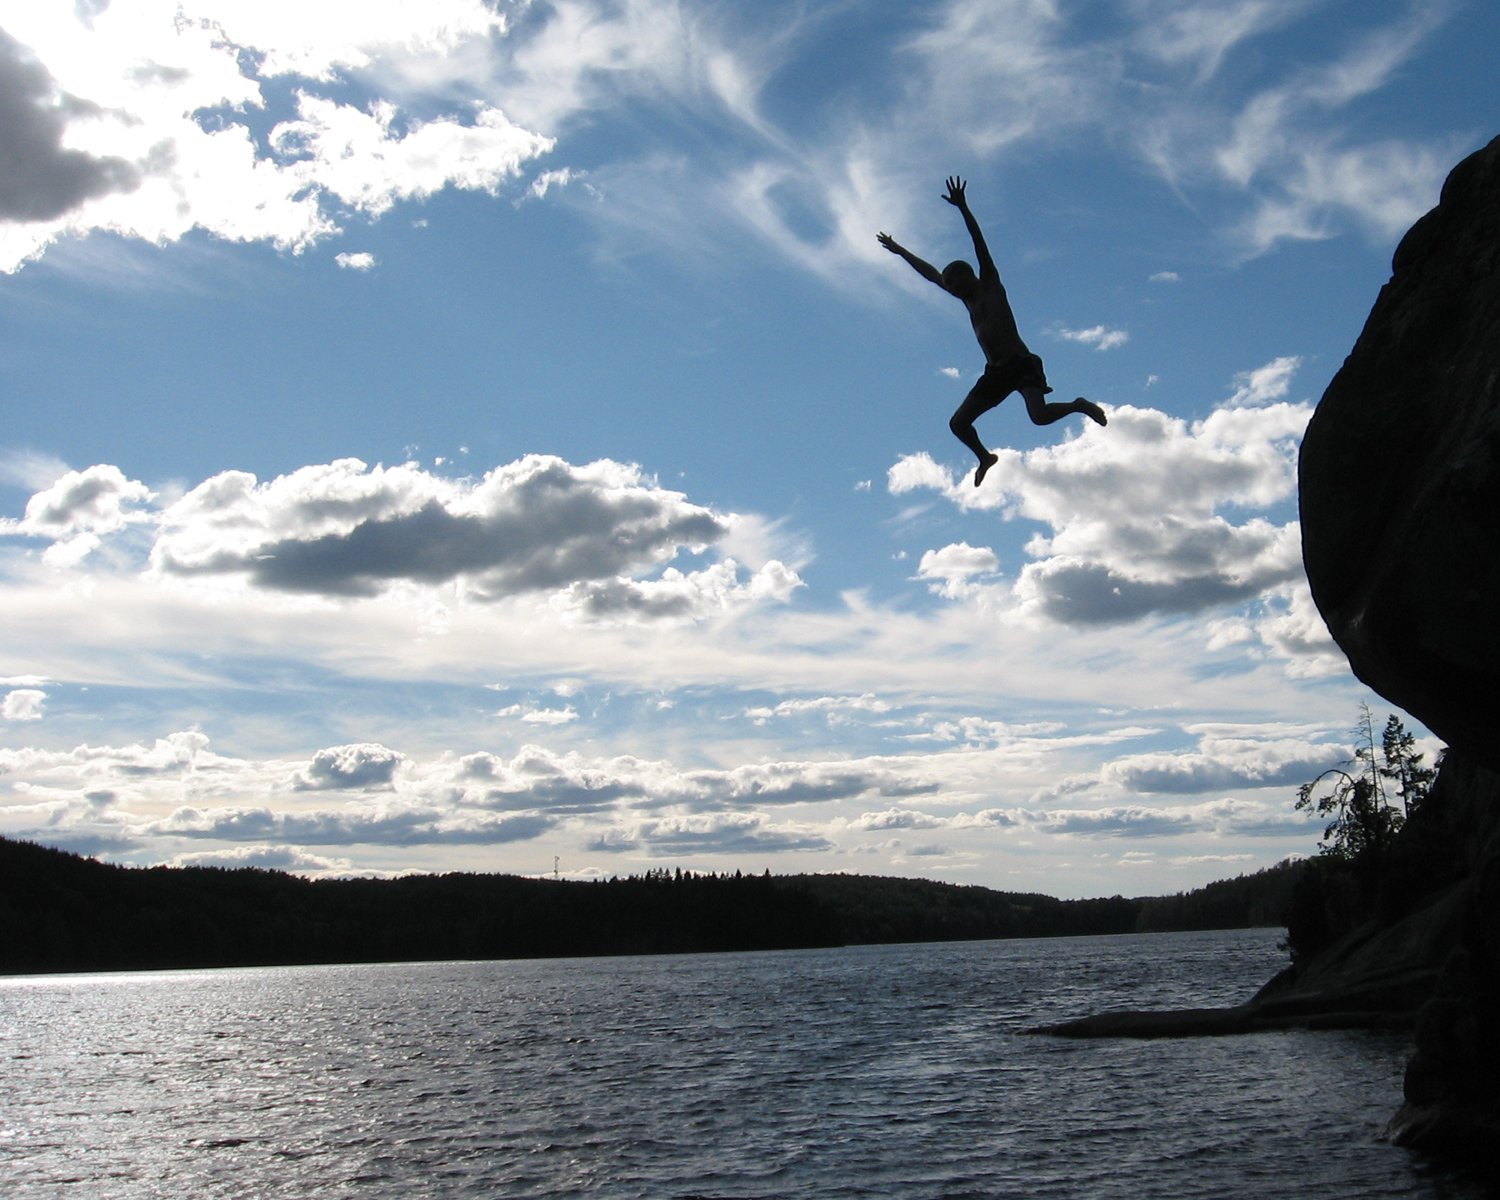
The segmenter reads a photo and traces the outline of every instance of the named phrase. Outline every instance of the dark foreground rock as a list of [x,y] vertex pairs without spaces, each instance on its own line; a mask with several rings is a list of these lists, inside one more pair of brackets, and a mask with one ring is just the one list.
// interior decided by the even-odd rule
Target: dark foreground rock
[[1319,404],[1304,438],[1298,475],[1304,560],[1316,604],[1359,678],[1428,725],[1450,748],[1429,797],[1405,824],[1377,877],[1357,880],[1370,918],[1340,940],[1284,972],[1241,1007],[1178,1013],[1108,1013],[1040,1031],[1065,1036],[1160,1037],[1229,1034],[1292,1026],[1390,1025],[1412,1027],[1415,1047],[1404,1085],[1405,1102],[1389,1125],[1393,1140],[1429,1151],[1489,1163],[1500,1140],[1500,138],[1453,169],[1438,207],[1414,224],[1395,253],[1392,278],[1381,292],[1358,341]]

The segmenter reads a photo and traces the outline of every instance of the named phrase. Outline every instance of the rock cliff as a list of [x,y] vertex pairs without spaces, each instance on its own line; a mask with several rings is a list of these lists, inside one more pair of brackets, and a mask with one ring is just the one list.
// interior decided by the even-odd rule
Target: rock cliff
[[1305,433],[1299,471],[1304,561],[1316,604],[1356,674],[1382,695],[1422,720],[1451,746],[1434,792],[1400,839],[1407,859],[1431,876],[1447,877],[1444,919],[1430,921],[1418,949],[1441,950],[1441,965],[1416,1018],[1416,1052],[1407,1071],[1404,1106],[1390,1126],[1396,1140],[1434,1150],[1487,1153],[1500,1135],[1500,711],[1500,141],[1499,137],[1452,170],[1437,207],[1413,225],[1396,250],[1391,281],[1383,288],[1352,352],[1330,384]]
[[1304,559],[1315,602],[1357,676],[1463,753],[1500,770],[1500,452],[1500,142],[1499,138],[1452,170],[1437,207],[1412,226],[1395,253],[1392,278],[1383,289],[1352,352],[1330,384],[1304,433],[1299,476]]

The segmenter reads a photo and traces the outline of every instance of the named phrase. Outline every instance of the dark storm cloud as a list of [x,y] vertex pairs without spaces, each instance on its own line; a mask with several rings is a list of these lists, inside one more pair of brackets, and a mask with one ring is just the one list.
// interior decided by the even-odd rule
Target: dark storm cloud
[[140,172],[128,162],[116,157],[99,158],[62,145],[69,117],[87,114],[88,106],[66,95],[60,95],[48,70],[14,39],[0,29],[0,220],[39,221],[56,219],[89,199],[109,193],[134,190],[140,183]]

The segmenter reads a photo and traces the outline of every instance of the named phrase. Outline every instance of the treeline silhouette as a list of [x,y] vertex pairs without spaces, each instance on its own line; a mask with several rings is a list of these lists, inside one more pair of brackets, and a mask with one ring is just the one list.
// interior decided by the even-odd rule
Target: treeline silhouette
[[847,875],[733,875],[660,870],[597,882],[572,882],[489,874],[418,875],[385,880],[304,878],[258,868],[124,868],[31,843],[0,838],[0,971],[5,973],[758,950],[896,942],[1102,934],[1278,924],[1301,864],[1291,863],[1171,898],[1066,900],[923,880]]

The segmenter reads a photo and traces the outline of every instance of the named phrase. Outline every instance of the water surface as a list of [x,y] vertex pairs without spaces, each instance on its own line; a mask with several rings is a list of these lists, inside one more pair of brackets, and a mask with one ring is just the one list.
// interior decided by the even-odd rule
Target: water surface
[[1399,1104],[1406,1039],[1383,1033],[1280,1031],[1215,1040],[1073,1041],[1026,1035],[1028,1027],[1112,1007],[1192,1007],[1240,1002],[1283,964],[1275,930],[1223,933],[960,943],[736,955],[343,966],[0,978],[0,1195],[17,1200],[63,1197],[879,1197],[1170,1198],[1258,1196],[1469,1198],[1485,1192],[1381,1140],[1383,1124]]

